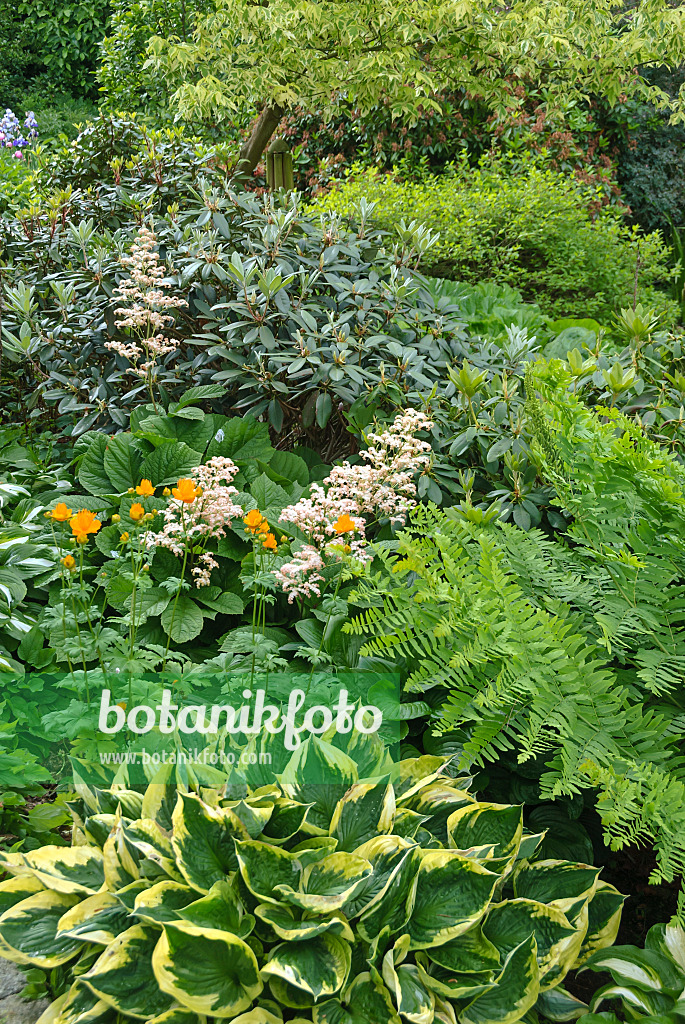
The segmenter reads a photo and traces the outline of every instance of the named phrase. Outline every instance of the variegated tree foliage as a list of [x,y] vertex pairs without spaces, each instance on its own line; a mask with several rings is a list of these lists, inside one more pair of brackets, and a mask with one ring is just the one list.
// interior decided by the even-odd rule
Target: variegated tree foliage
[[294,754],[279,782],[235,790],[203,789],[198,793],[155,781],[143,795],[120,784],[108,790],[79,789],[71,848],[46,847],[32,852],[4,854],[0,861],[13,877],[0,884],[0,953],[12,961],[47,969],[66,965],[72,985],[44,1014],[39,1024],[118,1024],[135,1019],[154,1024],[199,1024],[227,1020],[242,1024],[306,1024],[401,1024],[513,1024],[535,1007],[548,1017],[570,1019],[586,1008],[560,987],[569,970],[615,940],[623,897],[588,864],[533,859],[541,837],[524,831],[521,807],[481,803],[467,792],[469,778],[451,778],[444,758],[425,756],[392,765],[379,738],[350,741],[345,751],[313,736]]

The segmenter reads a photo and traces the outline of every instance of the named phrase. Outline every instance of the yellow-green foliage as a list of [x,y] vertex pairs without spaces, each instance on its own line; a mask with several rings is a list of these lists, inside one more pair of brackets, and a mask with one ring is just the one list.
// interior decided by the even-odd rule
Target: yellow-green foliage
[[315,200],[315,206],[358,220],[358,205],[362,197],[375,204],[370,220],[391,232],[400,221],[418,220],[441,235],[425,256],[424,268],[435,275],[477,283],[486,278],[514,286],[530,301],[536,301],[550,316],[583,315],[608,321],[615,310],[631,302],[639,249],[639,293],[641,298],[674,319],[673,303],[657,288],[667,282],[667,249],[659,232],[645,235],[625,224],[615,209],[598,207],[600,193],[538,163],[531,163],[522,173],[510,174],[502,164],[495,163],[476,169],[460,165],[452,174],[430,177],[421,182],[408,182],[380,174],[376,169],[353,168],[350,175],[325,196]]

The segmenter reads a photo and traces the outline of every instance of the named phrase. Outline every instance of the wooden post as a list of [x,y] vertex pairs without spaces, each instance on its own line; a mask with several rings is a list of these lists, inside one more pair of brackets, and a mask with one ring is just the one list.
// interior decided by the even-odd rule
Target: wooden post
[[267,185],[273,191],[280,189],[292,190],[294,186],[293,163],[292,153],[288,149],[287,145],[283,139],[276,139],[267,150],[266,171]]

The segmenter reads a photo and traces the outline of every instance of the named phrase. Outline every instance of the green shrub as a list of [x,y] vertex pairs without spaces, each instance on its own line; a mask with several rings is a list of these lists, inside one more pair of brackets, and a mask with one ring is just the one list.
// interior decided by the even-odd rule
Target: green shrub
[[566,1019],[585,1007],[559,987],[568,971],[614,940],[624,898],[589,865],[533,858],[542,836],[523,833],[521,807],[477,802],[466,790],[469,780],[445,774],[446,757],[410,759],[393,766],[379,737],[337,734],[338,745],[311,736],[285,765],[279,783],[264,785],[264,768],[247,769],[225,788],[202,788],[202,796],[155,780],[143,796],[121,784],[104,792],[81,785],[74,806],[74,846],[70,849],[47,847],[35,853],[0,855],[0,862],[14,877],[0,884],[0,956],[47,970],[61,966],[70,986],[48,1012],[51,1020],[98,1019],[145,1019],[151,1024],[236,1020],[243,1024],[279,1024],[284,1018],[318,1024],[409,1021],[513,1024],[535,1007],[550,1018]]
[[429,251],[423,265],[430,274],[477,283],[487,279],[519,289],[526,301],[537,303],[545,313],[554,316],[591,316],[607,322],[618,308],[631,302],[639,256],[639,292],[642,299],[675,319],[677,307],[657,289],[668,282],[668,251],[660,234],[642,235],[637,229],[626,226],[614,209],[601,206],[600,188],[591,189],[538,163],[528,162],[519,173],[509,174],[504,163],[489,163],[474,171],[464,162],[450,174],[428,178],[421,182],[406,182],[358,167],[323,198],[315,200],[314,207],[359,220],[359,201],[376,204],[367,219],[389,231],[402,221],[415,221],[441,234],[438,243]]

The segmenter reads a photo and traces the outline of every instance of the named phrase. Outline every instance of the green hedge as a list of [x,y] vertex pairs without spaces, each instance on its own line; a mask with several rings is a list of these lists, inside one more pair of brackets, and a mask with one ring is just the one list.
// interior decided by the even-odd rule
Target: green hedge
[[355,165],[346,179],[335,183],[333,190],[314,201],[314,207],[334,210],[353,220],[359,220],[359,202],[363,198],[376,204],[369,219],[390,232],[401,221],[417,220],[441,234],[438,241],[427,253],[424,268],[429,274],[476,283],[486,278],[518,288],[525,300],[538,303],[544,312],[556,317],[572,315],[592,316],[607,323],[617,309],[632,302],[636,267],[639,254],[639,296],[642,302],[656,307],[672,321],[677,319],[677,306],[658,288],[667,286],[669,252],[659,232],[646,235],[627,225],[613,209],[600,205],[599,191],[534,162],[513,176],[502,163],[494,162],[475,170],[465,165],[451,168],[451,172],[416,182],[402,181]]

